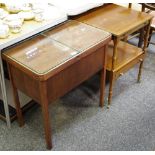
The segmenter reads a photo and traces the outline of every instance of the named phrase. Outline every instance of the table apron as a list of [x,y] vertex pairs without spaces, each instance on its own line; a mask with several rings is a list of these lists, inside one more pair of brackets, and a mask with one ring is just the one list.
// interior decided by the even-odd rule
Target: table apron
[[112,37],[118,37],[119,39],[123,39],[133,33],[143,28],[149,24],[150,22],[150,20],[146,21],[148,22],[145,22],[142,24],[134,28],[119,36],[112,35],[114,36]]

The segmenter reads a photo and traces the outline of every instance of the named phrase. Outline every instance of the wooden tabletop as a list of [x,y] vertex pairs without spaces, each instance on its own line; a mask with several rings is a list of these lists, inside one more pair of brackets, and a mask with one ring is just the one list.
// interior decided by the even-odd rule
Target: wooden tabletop
[[120,36],[137,27],[144,23],[152,18],[152,16],[148,14],[140,12],[130,9],[114,4],[110,4],[110,5],[103,6],[96,9],[90,11],[84,14],[77,17],[76,20],[93,26],[109,32],[113,34],[115,36]]
[[[66,30],[71,32],[69,33],[64,33],[64,29],[63,32],[59,32],[55,33],[55,36],[58,40],[58,41],[44,35],[40,35],[34,38],[24,42],[10,49],[4,51],[3,58],[8,60],[9,62],[15,64],[17,68],[18,67],[22,68],[26,72],[36,77],[41,78],[47,78],[55,73],[59,70],[63,68],[63,66],[67,66],[69,64],[74,61],[77,61],[81,58],[79,58],[87,53],[89,53],[85,51],[89,51],[95,47],[99,47],[103,46],[102,43],[106,41],[106,39],[112,38],[110,37],[112,36],[108,33],[103,31],[102,32],[100,36],[97,29],[78,22],[71,21],[59,27],[58,25],[58,30],[62,28],[66,29]],[[50,33],[55,32],[56,32],[54,28]],[[85,32],[86,30],[85,37],[83,37],[83,32]],[[63,38],[62,41],[58,39],[58,36],[60,36],[60,39]],[[71,45],[76,45],[75,48]],[[97,36],[98,37],[93,37],[93,36]],[[82,47],[82,50],[81,48],[77,47]]]

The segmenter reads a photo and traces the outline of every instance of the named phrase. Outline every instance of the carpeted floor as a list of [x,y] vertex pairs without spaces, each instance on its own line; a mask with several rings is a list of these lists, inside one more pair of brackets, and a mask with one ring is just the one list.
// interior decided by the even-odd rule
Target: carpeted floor
[[[82,85],[51,105],[50,111],[53,137],[53,150],[108,150],[106,151],[115,150],[155,150],[155,47],[150,45],[147,58],[145,62],[141,84],[136,83],[137,74],[138,70],[137,66],[122,77],[117,80],[114,90],[113,100],[110,109],[102,109],[98,107],[99,97],[99,78],[97,75]],[[8,129],[3,121],[0,121],[0,150],[46,150],[41,112],[41,107],[35,107],[29,111],[24,115],[25,119],[25,125],[23,128],[19,128],[16,121],[12,123],[12,128]],[[108,90],[108,83],[106,87],[106,93]]]

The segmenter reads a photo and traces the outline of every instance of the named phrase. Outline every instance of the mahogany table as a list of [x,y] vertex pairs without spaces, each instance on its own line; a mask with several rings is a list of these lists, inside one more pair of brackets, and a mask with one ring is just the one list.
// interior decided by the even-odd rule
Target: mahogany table
[[24,93],[36,101],[41,105],[42,109],[44,123],[46,143],[48,150],[52,148],[50,119],[49,114],[48,108],[49,104],[58,98],[62,96],[89,78],[93,75],[100,71],[101,72],[100,93],[100,106],[103,107],[104,95],[105,80],[106,68],[106,49],[108,44],[111,39],[110,33],[106,32],[84,24],[74,21],[69,21],[65,23],[44,34],[20,44],[12,48],[5,51],[3,55],[3,59],[7,61],[9,71],[12,84],[17,113],[20,126],[24,125],[24,122],[21,110],[20,105],[17,89]]

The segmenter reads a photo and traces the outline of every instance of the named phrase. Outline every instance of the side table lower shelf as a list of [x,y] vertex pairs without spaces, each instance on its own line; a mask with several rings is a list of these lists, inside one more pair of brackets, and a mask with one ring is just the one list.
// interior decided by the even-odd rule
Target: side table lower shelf
[[107,54],[107,65],[106,69],[109,71],[112,71],[115,73],[114,78],[116,79],[120,76],[122,75],[127,71],[133,67],[138,63],[139,63],[144,60],[145,55],[141,48],[138,48],[138,47],[122,41],[120,41],[117,48],[117,57],[115,65],[115,68],[112,70],[112,65],[113,49],[113,42],[110,43],[109,48]]
[[[114,70],[116,71],[123,67],[135,59],[143,54],[143,52],[141,48],[138,48],[138,47],[122,41],[120,41],[117,48],[117,57],[116,61],[115,68]],[[114,46],[112,41],[109,45],[109,46],[107,54],[107,67],[106,67],[108,71],[111,71],[112,69],[112,62],[113,50]]]

